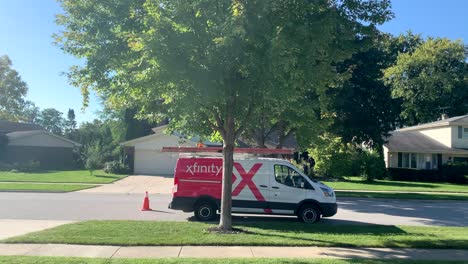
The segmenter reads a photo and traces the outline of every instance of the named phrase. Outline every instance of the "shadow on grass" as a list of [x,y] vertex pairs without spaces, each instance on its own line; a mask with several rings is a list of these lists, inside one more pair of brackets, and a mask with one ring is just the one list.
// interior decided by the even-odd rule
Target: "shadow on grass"
[[385,235],[400,235],[407,234],[404,230],[392,225],[387,226],[383,225],[339,225],[317,224],[312,225],[303,223],[290,223],[260,222],[255,223],[239,223],[235,226],[251,228],[256,228],[264,230],[268,230],[282,232],[312,233],[331,234],[357,234],[378,236]]
[[[248,217],[233,216],[233,226],[240,228],[258,228],[258,229],[282,232],[310,233],[347,234],[378,235],[402,235],[407,234],[407,232],[394,225],[376,225],[353,221],[337,220],[326,219],[327,222],[323,223],[311,224],[303,223],[294,218],[264,217]],[[200,222],[212,225],[218,223],[219,219],[216,219],[210,222]],[[189,217],[188,221],[198,221],[193,217]],[[244,221],[247,217],[248,221]]]
[[114,179],[118,179],[124,177],[124,175],[114,175],[112,176],[108,175],[96,174],[91,175],[98,178],[105,178]]

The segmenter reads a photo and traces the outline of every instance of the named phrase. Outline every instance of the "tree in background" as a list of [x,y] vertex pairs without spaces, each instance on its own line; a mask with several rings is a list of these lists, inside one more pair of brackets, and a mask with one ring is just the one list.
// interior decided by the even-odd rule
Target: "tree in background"
[[27,84],[22,80],[17,71],[12,68],[12,63],[8,56],[5,55],[0,57],[0,119],[12,121],[18,121],[21,119],[25,102],[24,97],[26,96],[28,89]]
[[101,169],[103,165],[102,163],[101,150],[101,146],[97,143],[93,143],[95,144],[90,144],[85,150],[85,158],[86,156],[85,164],[85,168],[90,172],[91,176],[95,170]]
[[64,120],[64,135],[68,138],[73,140],[75,131],[76,131],[77,125],[77,123],[75,117],[75,113],[73,109],[69,109],[67,113],[67,118],[68,119]]
[[338,70],[343,74],[349,74],[349,77],[336,89],[330,89],[331,95],[336,98],[330,105],[330,109],[334,114],[333,122],[329,130],[341,137],[344,142],[355,143],[360,144],[364,142],[373,147],[381,148],[383,144],[383,136],[386,136],[389,131],[395,129],[399,114],[399,102],[391,97],[391,90],[382,80],[383,74],[383,70],[393,64],[392,59],[386,48],[391,37],[385,35],[381,35],[372,40],[372,46],[367,50],[356,53],[349,59],[339,65]]
[[63,134],[64,126],[64,122],[63,113],[53,108],[46,108],[41,111],[38,118],[37,123],[37,124],[41,125],[44,129],[52,133],[57,135],[61,135]]
[[86,59],[85,67],[73,67],[70,73],[71,82],[82,89],[86,106],[89,89],[93,89],[113,107],[137,108],[139,115],[149,119],[171,118],[170,127],[186,134],[197,134],[205,137],[219,132],[223,140],[223,176],[220,229],[231,230],[231,197],[234,142],[249,124],[256,121],[257,107],[262,106],[264,111],[270,111],[276,107],[275,103],[282,99],[294,110],[295,105],[290,103],[312,91],[322,100],[326,100],[324,83],[328,83],[335,75],[333,64],[349,57],[358,47],[352,43],[357,38],[371,33],[377,24],[382,23],[390,17],[389,1],[285,1],[244,1],[238,0],[210,1],[204,0],[190,1],[112,1],[98,2],[61,0],[65,15],[58,16],[57,23],[65,28],[62,34],[56,37],[57,42],[67,52]]
[[392,96],[402,101],[402,109],[401,116],[404,120],[404,125],[415,125],[420,123],[431,122],[439,118],[443,108],[447,108],[448,114],[452,116],[466,114],[468,111],[468,89],[467,66],[464,45],[459,41],[453,41],[443,38],[429,38],[412,52],[404,53],[400,53],[397,58],[396,64],[385,70],[385,81],[391,88]]
[[34,103],[30,101],[26,101],[24,106],[22,116],[20,121],[26,122],[29,123],[38,123],[39,118],[40,114],[40,109]]

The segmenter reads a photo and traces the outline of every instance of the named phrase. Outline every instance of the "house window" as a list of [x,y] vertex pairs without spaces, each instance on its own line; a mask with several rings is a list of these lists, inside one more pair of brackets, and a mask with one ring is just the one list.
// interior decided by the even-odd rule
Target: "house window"
[[437,169],[438,167],[438,155],[436,154],[432,154],[432,169]]
[[458,126],[458,137],[459,139],[464,138],[468,138],[468,127],[466,127]]
[[415,153],[412,153],[410,154],[411,158],[411,168],[417,168],[417,157]]
[[463,130],[463,138],[468,138],[468,127],[464,127]]
[[415,153],[398,153],[398,167],[401,168],[417,168],[417,154]]

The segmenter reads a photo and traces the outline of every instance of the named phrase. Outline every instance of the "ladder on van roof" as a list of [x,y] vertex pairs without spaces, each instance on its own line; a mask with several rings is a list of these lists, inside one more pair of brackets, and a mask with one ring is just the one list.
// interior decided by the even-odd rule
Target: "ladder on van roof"
[[[163,147],[161,152],[168,152],[189,153],[222,153],[222,147]],[[292,155],[294,151],[289,149],[279,149],[257,148],[234,148],[234,153],[251,154],[256,154],[271,155],[276,154],[281,155]]]

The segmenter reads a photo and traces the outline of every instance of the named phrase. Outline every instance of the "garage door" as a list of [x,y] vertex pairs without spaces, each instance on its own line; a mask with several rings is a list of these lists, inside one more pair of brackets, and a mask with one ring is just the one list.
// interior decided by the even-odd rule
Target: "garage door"
[[175,166],[178,156],[173,153],[163,153],[158,151],[152,150],[135,150],[135,154],[134,171],[135,174],[152,175],[173,175]]

